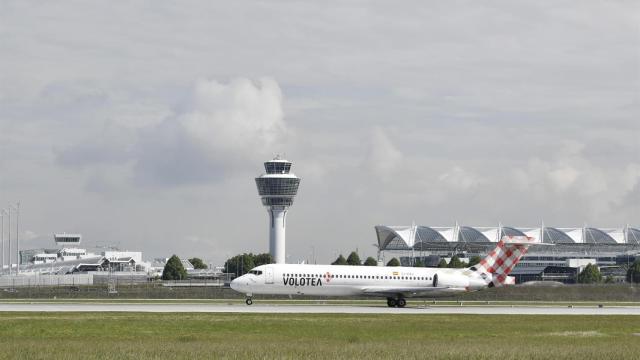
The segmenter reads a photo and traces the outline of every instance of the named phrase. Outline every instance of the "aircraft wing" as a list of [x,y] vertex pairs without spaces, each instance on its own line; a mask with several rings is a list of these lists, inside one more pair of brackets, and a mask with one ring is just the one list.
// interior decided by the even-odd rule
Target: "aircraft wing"
[[404,297],[411,297],[424,296],[435,295],[433,294],[460,290],[464,290],[448,287],[386,287],[380,286],[378,287],[367,287],[362,289],[364,295],[376,296],[385,297],[394,297],[401,295]]

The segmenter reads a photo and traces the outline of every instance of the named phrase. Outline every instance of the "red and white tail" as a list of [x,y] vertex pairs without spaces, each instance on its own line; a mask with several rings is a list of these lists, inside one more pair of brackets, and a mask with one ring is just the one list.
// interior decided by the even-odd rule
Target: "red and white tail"
[[480,263],[475,266],[476,270],[481,273],[487,273],[492,274],[492,280],[489,286],[499,286],[513,284],[513,278],[508,276],[511,271],[519,261],[521,257],[525,255],[530,245],[537,243],[534,238],[525,236],[504,236],[498,243],[496,248],[489,253]]

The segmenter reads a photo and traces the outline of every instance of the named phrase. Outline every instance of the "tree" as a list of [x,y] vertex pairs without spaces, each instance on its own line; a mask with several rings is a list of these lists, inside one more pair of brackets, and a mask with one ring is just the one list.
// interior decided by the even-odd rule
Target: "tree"
[[228,259],[224,264],[225,272],[230,273],[236,274],[237,276],[241,276],[249,271],[253,268],[262,265],[269,264],[273,263],[273,257],[268,253],[257,254],[249,253],[243,253],[245,254],[240,254]]
[[419,258],[417,258],[414,262],[414,267],[423,267],[425,266],[421,259]]
[[270,264],[274,263],[272,255],[269,253],[261,253],[263,254],[258,254],[254,256],[253,260],[256,267],[261,265]]
[[239,276],[243,275],[253,268],[255,267],[254,256],[251,252],[250,254],[245,253],[243,254],[237,255],[229,259],[225,263],[225,268],[227,273],[231,273],[235,274]]
[[347,260],[342,256],[344,255],[340,254],[337,259],[333,262],[332,261],[332,265],[348,265]]
[[378,262],[373,257],[369,257],[365,260],[364,265],[367,266],[377,266]]
[[207,269],[208,267],[200,258],[194,257],[195,258],[190,258],[189,261],[194,267],[194,269]]
[[441,259],[438,264],[437,267],[440,268],[446,268],[448,265],[445,259]]
[[627,282],[636,283],[640,283],[640,259],[638,259],[634,261],[634,262],[628,270],[626,274],[626,278]]
[[388,266],[395,266],[393,267],[399,266],[401,265],[398,259],[394,257],[385,265]]
[[165,266],[163,271],[162,278],[164,280],[179,280],[186,279],[187,274],[181,261],[175,254],[170,257]]
[[346,261],[348,265],[361,265],[361,262],[358,254],[354,251],[352,251],[349,255]]
[[598,283],[602,281],[602,276],[597,266],[589,264],[578,274],[577,281],[579,283],[587,284]]
[[465,265],[465,263],[461,261],[457,255],[454,255],[450,260],[450,261],[447,267],[450,268],[463,268]]
[[471,257],[469,261],[469,266],[473,266],[481,262],[481,257],[476,255],[476,256]]

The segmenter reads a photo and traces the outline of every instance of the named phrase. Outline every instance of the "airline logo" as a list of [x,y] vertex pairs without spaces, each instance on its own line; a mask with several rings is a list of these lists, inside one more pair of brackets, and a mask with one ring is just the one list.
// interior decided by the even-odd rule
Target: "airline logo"
[[331,278],[331,274],[330,272],[326,272],[324,275],[325,282],[328,283],[330,282]]
[[498,242],[497,247],[488,254],[488,256],[479,263],[479,267],[489,273],[493,274],[494,285],[503,284],[508,282],[508,275],[518,262],[522,256],[526,254],[529,244],[534,243],[535,239],[523,236],[506,236]]
[[309,277],[297,277],[287,276],[283,278],[283,283],[286,287],[288,285],[291,286],[323,286],[321,278]]

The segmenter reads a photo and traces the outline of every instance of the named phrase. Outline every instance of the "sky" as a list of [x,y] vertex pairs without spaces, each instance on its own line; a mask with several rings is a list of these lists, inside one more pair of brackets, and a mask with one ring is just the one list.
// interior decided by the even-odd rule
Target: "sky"
[[254,178],[264,172],[262,163],[278,154],[293,162],[292,172],[302,178],[299,193],[287,217],[287,262],[331,262],[338,254],[358,250],[361,257],[376,255],[374,225],[452,225],[534,227],[540,225],[613,227],[640,226],[640,3],[632,1],[339,1],[331,2],[259,1],[68,1],[54,2],[0,0],[0,208],[21,201],[21,247],[53,247],[53,232],[81,232],[86,246],[117,246],[122,249],[143,251],[143,257],[198,256],[215,265],[240,252],[268,252],[268,217],[257,196]]

